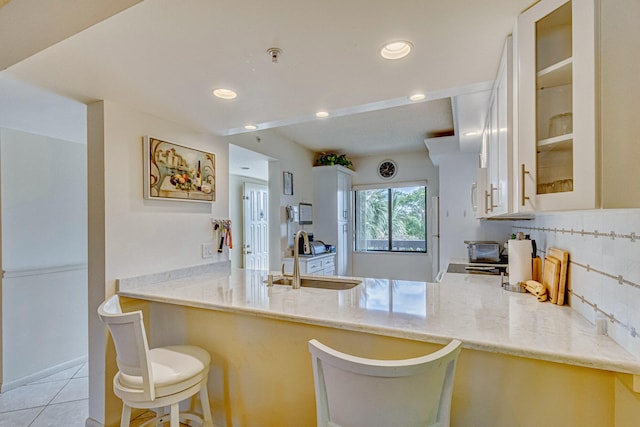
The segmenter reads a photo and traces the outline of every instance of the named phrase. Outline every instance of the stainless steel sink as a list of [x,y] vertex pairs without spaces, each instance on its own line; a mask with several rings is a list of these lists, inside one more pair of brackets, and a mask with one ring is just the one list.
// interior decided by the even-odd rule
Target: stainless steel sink
[[[321,277],[317,277],[301,276],[301,287],[309,287],[325,289],[340,290],[347,290],[353,288],[362,282],[358,279],[329,277],[325,278]],[[289,277],[281,277],[273,279],[273,284],[282,285],[291,285],[292,279]]]

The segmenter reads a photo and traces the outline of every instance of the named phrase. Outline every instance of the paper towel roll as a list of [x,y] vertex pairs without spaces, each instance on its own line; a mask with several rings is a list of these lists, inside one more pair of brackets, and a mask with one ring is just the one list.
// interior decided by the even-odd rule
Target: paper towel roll
[[508,240],[508,264],[509,284],[516,285],[521,282],[525,282],[532,279],[532,245],[530,240]]

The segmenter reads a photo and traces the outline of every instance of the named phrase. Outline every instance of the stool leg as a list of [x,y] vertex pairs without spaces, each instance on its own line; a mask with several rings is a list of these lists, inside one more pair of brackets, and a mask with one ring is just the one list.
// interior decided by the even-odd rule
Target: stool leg
[[176,403],[171,405],[170,410],[170,427],[179,427],[179,403]]
[[213,427],[213,423],[211,413],[208,395],[207,385],[206,382],[202,386],[199,398],[200,398],[203,415],[204,421],[204,426]]
[[131,408],[127,405],[124,402],[123,405],[121,419],[121,427],[128,427],[130,426],[130,422]]

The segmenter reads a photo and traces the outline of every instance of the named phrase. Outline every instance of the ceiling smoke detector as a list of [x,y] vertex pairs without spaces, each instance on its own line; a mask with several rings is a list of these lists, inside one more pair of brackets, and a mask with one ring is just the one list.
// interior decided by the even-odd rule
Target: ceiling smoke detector
[[278,48],[273,47],[268,49],[267,49],[266,53],[267,52],[271,58],[273,64],[279,63],[278,62],[279,57],[282,52],[282,50]]

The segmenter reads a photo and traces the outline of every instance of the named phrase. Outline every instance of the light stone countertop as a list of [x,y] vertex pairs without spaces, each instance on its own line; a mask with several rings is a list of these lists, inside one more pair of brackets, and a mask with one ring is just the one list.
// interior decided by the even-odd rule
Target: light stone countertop
[[443,344],[455,338],[461,340],[465,348],[625,373],[640,374],[640,361],[606,336],[597,334],[595,326],[569,307],[538,302],[532,294],[507,292],[500,287],[500,277],[446,273],[441,283],[364,278],[361,284],[352,289],[343,291],[309,288],[293,289],[289,286],[275,285],[269,288],[265,282],[267,272],[233,269],[224,273],[200,271],[192,277],[164,277],[154,283],[149,280],[119,280],[119,294],[131,298],[242,314]]

